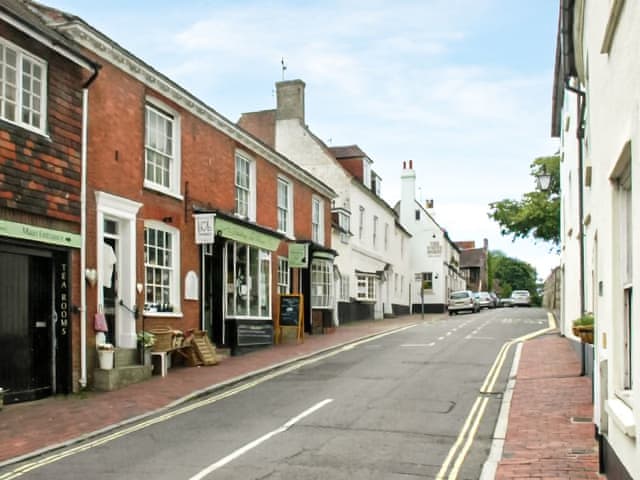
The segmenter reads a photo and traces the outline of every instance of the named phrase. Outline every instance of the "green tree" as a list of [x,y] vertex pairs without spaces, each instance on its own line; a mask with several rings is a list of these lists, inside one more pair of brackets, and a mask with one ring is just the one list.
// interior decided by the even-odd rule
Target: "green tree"
[[498,295],[503,298],[510,296],[513,290],[527,290],[530,292],[534,305],[539,303],[538,291],[536,282],[537,274],[536,269],[528,263],[521,260],[506,256],[502,251],[490,251],[490,262],[493,274],[493,279],[497,288]]
[[531,175],[536,177],[544,171],[552,176],[549,189],[542,191],[537,188],[533,191],[525,193],[520,200],[505,199],[488,204],[491,210],[487,215],[499,224],[502,235],[512,235],[514,241],[518,238],[534,237],[534,239],[552,243],[557,247],[560,242],[560,208],[559,155],[536,158],[531,165]]

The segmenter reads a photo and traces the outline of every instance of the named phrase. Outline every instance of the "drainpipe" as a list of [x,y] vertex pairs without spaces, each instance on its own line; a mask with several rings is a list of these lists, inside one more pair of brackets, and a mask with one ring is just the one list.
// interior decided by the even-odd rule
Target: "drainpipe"
[[[576,134],[578,141],[578,169],[579,187],[578,192],[579,214],[579,223],[578,227],[579,241],[580,271],[580,316],[584,315],[586,310],[585,305],[585,263],[584,240],[584,224],[583,220],[584,214],[584,203],[583,199],[584,195],[583,178],[583,150],[584,128],[584,117],[586,97],[586,92],[573,87],[569,83],[569,77],[565,81],[565,88],[578,96],[578,112],[579,122]],[[585,344],[581,342],[581,376],[586,375],[586,370],[585,366],[586,360],[586,351]]]
[[88,107],[88,88],[97,77],[100,66],[94,63],[93,67],[94,71],[90,78],[82,85],[82,126],[81,149],[81,247],[80,256],[81,266],[80,270],[81,274],[81,279],[80,283],[81,291],[80,328],[81,354],[80,352],[81,370],[79,381],[81,388],[86,388],[87,384],[87,318],[87,303],[86,280],[83,278],[86,270],[86,201],[87,167]]

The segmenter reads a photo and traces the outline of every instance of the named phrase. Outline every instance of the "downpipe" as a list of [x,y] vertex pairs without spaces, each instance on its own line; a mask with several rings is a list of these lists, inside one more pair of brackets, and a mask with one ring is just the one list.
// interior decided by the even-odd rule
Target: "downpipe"
[[[578,229],[579,237],[580,275],[580,316],[585,314],[585,266],[584,237],[584,206],[583,165],[584,161],[583,154],[584,124],[584,119],[586,96],[585,92],[570,85],[568,77],[565,81],[565,88],[578,96],[578,112],[579,122],[576,133],[578,141],[578,167],[579,189],[578,187],[579,221]],[[580,376],[586,375],[586,349],[585,344],[581,342],[581,369]]]
[[87,386],[87,292],[85,275],[86,269],[86,217],[87,171],[87,150],[88,128],[88,88],[97,77],[99,70],[99,66],[94,64],[94,72],[83,86],[82,95],[82,116],[81,159],[81,221],[80,274],[81,278],[80,285],[81,304],[80,311],[80,338],[81,348],[80,357],[81,369],[79,381],[80,387],[84,390]]

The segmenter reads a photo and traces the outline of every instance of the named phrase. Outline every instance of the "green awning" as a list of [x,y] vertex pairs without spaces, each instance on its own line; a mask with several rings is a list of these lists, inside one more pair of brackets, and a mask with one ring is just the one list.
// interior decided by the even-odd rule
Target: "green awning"
[[275,251],[278,247],[281,240],[279,237],[270,235],[224,219],[217,216],[215,222],[215,228],[216,232],[223,237],[270,251]]

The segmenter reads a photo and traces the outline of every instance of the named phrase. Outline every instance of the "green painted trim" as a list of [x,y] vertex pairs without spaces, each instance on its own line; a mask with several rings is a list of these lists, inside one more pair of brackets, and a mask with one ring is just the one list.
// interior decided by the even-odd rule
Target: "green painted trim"
[[275,251],[278,247],[280,243],[280,238],[263,233],[252,229],[226,220],[216,216],[215,227],[216,232],[223,237],[271,251]]
[[288,260],[289,268],[308,268],[308,257],[309,243],[290,243],[288,249]]
[[40,242],[44,243],[64,246],[76,248],[80,248],[81,244],[81,235],[69,232],[60,231],[31,225],[7,221],[0,219],[0,234],[9,237]]

